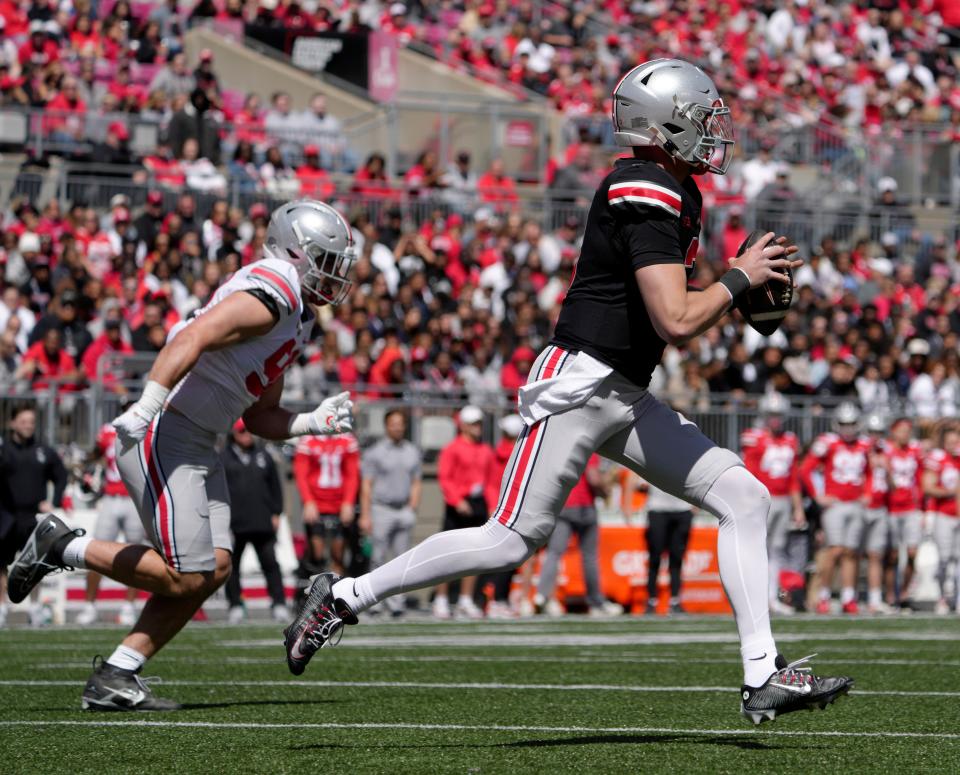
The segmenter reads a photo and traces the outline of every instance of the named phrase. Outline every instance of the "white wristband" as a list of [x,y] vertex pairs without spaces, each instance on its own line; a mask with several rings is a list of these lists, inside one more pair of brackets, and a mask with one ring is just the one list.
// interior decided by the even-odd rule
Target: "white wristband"
[[292,416],[288,429],[289,437],[314,434],[316,432],[312,421],[313,419],[312,413],[302,413]]
[[151,419],[160,412],[169,393],[170,389],[153,380],[147,382],[142,394],[137,403],[147,420]]

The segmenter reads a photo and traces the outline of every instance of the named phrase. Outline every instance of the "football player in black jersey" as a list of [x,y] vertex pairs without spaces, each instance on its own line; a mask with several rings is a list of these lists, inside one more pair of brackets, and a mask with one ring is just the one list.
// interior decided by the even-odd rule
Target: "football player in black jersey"
[[659,59],[635,67],[618,83],[613,96],[613,122],[617,144],[633,148],[633,157],[618,161],[593,198],[574,279],[564,300],[553,340],[532,366],[528,384],[520,390],[519,411],[525,423],[504,474],[497,510],[485,526],[434,535],[402,556],[358,579],[315,576],[310,595],[291,628],[306,635],[297,654],[287,654],[291,670],[301,673],[312,653],[359,613],[384,598],[459,577],[517,567],[547,540],[570,491],[595,451],[631,469],[656,486],[711,513],[719,519],[718,552],[720,574],[738,625],[744,671],[740,710],[756,723],[798,709],[824,707],[851,687],[851,679],[817,677],[801,661],[789,664],[778,654],[769,624],[766,522],[771,496],[734,453],[716,446],[694,424],[653,397],[646,388],[667,344],[682,344],[719,322],[743,293],[768,281],[789,282],[779,268],[800,266],[795,247],[769,233],[732,262],[728,273],[700,293],[686,287],[698,250],[701,198],[693,176],[726,173],[734,143],[730,115],[713,82],[700,68],[681,60]]

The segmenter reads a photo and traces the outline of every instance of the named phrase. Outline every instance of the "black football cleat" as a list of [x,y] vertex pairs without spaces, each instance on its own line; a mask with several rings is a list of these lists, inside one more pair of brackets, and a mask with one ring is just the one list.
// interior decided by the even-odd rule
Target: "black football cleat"
[[338,605],[333,596],[332,585],[341,578],[335,574],[327,572],[318,574],[312,577],[306,591],[305,599],[297,611],[295,619],[283,632],[288,666],[292,674],[301,675],[315,652],[321,648],[338,644],[343,624],[357,624],[357,617],[342,604]]
[[777,716],[800,710],[824,709],[842,695],[847,694],[854,684],[853,679],[848,677],[822,677],[814,675],[811,667],[800,667],[815,654],[788,664],[782,655],[777,655],[776,660],[777,671],[761,686],[756,688],[743,686],[741,690],[741,713],[758,725],[766,720],[773,721]]
[[13,603],[19,603],[27,598],[32,589],[47,575],[58,570],[74,570],[64,564],[58,550],[65,538],[84,536],[86,531],[82,529],[71,529],[57,517],[47,513],[38,523],[14,563],[10,566],[8,578],[8,596]]
[[119,711],[138,712],[155,712],[179,710],[183,707],[173,700],[155,697],[148,683],[160,680],[153,677],[145,679],[140,676],[138,671],[127,670],[105,663],[100,656],[94,658],[94,670],[84,688],[81,699],[82,710],[109,712]]

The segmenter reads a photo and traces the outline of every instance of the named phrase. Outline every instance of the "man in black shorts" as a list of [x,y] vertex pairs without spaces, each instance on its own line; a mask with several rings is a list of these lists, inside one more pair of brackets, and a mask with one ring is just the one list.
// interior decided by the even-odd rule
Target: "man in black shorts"
[[[460,434],[441,452],[438,463],[438,481],[445,500],[445,510],[442,531],[451,531],[481,526],[488,520],[499,484],[496,477],[497,468],[493,449],[482,441],[483,412],[478,408],[469,404],[461,410],[458,417]],[[477,576],[462,578],[455,612],[460,617],[476,619],[484,615],[474,600]],[[433,613],[436,618],[447,619],[452,616],[448,596],[448,583],[442,583],[437,588],[433,603]]]

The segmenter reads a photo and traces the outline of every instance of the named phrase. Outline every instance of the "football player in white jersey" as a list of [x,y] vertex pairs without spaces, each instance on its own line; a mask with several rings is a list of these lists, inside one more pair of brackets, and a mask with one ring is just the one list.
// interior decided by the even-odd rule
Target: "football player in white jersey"
[[93,710],[174,710],[177,702],[155,697],[139,675],[144,663],[178,633],[210,595],[226,581],[231,569],[230,506],[223,471],[214,447],[217,434],[227,432],[240,416],[252,433],[270,439],[349,432],[353,424],[348,392],[326,399],[312,412],[297,414],[279,406],[284,372],[295,361],[310,336],[317,306],[342,303],[351,288],[351,271],[357,255],[350,227],[334,208],[313,200],[301,200],[283,205],[273,213],[268,229],[265,258],[239,270],[192,319],[175,327],[153,365],[141,398],[116,420],[118,468],[139,511],[151,547],[95,540],[69,528],[52,514],[44,517],[11,570],[9,593],[14,602],[24,598],[46,573],[59,568],[84,568],[153,594],[134,627],[106,662],[97,658],[82,696],[82,708]]

